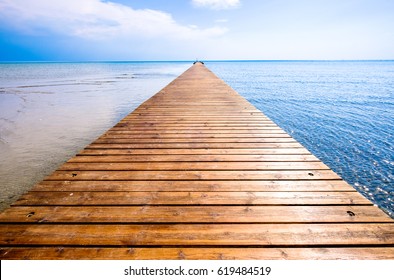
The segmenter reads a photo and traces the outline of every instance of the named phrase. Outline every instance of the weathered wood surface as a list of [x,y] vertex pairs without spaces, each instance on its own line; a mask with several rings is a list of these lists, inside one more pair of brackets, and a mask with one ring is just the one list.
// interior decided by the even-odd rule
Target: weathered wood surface
[[0,259],[394,259],[394,221],[356,191],[308,151],[200,63],[196,64],[50,175],[0,215]]

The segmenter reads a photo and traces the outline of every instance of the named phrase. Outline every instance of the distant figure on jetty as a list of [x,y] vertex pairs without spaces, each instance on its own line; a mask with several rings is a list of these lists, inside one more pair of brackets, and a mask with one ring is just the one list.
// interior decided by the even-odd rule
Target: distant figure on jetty
[[204,64],[204,62],[200,61],[197,59],[192,63],[194,64],[199,63]]

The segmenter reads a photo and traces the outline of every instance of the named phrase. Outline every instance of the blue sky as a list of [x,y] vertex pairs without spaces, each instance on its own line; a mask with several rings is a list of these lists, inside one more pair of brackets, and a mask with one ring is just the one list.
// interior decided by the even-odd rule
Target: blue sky
[[202,60],[251,59],[276,60],[301,59],[394,59],[394,1],[390,0],[196,0],[66,0],[0,0],[0,61],[26,61],[125,60],[193,60],[197,58]]

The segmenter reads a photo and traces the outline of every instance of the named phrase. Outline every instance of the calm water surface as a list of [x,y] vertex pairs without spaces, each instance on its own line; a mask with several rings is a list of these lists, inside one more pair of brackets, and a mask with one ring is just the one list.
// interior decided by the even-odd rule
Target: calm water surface
[[158,91],[189,67],[191,63],[30,63],[19,63],[17,64],[0,64],[0,208],[3,209],[38,182],[51,173],[61,164],[102,134],[140,104]]
[[307,148],[365,196],[394,217],[394,61],[366,61],[342,62],[253,62],[207,63],[208,67]]
[[[364,62],[282,62],[205,62],[210,69],[333,169],[364,195],[394,217],[394,61]],[[66,63],[0,64],[0,198],[2,209],[62,163],[95,139],[141,103],[154,94],[189,67],[192,63]]]

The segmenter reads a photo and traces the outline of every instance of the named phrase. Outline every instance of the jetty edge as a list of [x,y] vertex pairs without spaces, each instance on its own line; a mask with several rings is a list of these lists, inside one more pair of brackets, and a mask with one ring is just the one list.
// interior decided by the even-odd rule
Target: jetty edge
[[311,153],[219,78],[200,62],[196,62],[181,75],[34,187],[0,215],[0,259],[7,259],[282,259],[394,259],[394,220],[366,199]]

